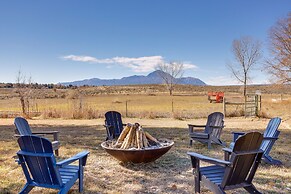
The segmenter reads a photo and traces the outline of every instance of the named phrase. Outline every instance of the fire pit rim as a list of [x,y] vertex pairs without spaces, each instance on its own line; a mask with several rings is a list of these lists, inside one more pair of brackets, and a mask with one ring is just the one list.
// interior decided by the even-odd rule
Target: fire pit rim
[[170,145],[164,145],[166,146],[152,148],[144,149],[129,149],[113,148],[105,146],[105,143],[112,141],[113,140],[108,140],[106,141],[105,141],[101,143],[101,147],[105,149],[115,150],[126,151],[148,151],[160,149],[168,147],[172,147],[174,145],[174,141],[168,140],[167,140],[169,144]]
[[[159,158],[171,149],[171,148],[174,144],[174,141],[168,140],[169,139],[166,140],[169,144],[165,146],[152,148],[148,149],[125,149],[115,148],[111,148],[105,145],[108,142],[112,140],[108,140],[101,143],[101,147],[110,155],[117,159],[118,160],[123,162],[142,163],[146,163],[154,161]],[[157,154],[151,155],[156,151]],[[131,156],[134,152],[135,157]],[[119,152],[118,154],[116,153]]]

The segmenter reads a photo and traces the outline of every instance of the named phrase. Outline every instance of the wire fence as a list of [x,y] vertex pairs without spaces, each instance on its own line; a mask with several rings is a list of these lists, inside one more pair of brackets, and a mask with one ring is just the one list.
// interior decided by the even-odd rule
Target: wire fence
[[[170,117],[181,118],[196,118],[205,117],[212,112],[218,111],[222,111],[222,103],[209,103],[206,96],[141,96],[137,95],[127,96],[118,96],[114,95],[111,96],[85,97],[76,99],[39,99],[31,100],[27,109],[27,115],[32,116],[39,116],[57,118],[99,118],[104,117],[104,113],[110,110],[114,110],[122,113],[126,117],[155,118],[166,118]],[[1,106],[5,103],[0,103],[0,113],[1,117],[13,117],[22,114],[21,107],[18,101],[14,101],[14,103],[11,102],[9,106]]]

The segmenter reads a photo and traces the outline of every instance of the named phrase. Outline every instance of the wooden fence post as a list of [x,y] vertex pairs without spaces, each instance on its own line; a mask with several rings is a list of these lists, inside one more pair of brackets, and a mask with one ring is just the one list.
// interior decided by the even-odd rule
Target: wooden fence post
[[223,99],[223,113],[226,118],[226,103],[225,105],[226,101],[225,103],[225,96]]
[[244,95],[244,116],[246,119],[247,115],[247,111],[246,113],[247,109],[247,97],[248,96]]
[[174,113],[174,103],[172,98],[172,113]]
[[128,117],[128,104],[127,99],[125,105],[126,103],[126,117]]

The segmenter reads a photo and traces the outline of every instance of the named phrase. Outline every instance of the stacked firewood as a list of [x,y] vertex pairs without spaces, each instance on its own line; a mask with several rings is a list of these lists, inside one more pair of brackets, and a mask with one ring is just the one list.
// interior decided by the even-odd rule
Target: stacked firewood
[[112,144],[110,147],[118,148],[123,149],[142,149],[153,146],[159,146],[160,144],[160,142],[155,138],[147,132],[143,130],[141,126],[137,123],[133,124],[127,124],[125,128],[123,130],[116,142],[112,142]]

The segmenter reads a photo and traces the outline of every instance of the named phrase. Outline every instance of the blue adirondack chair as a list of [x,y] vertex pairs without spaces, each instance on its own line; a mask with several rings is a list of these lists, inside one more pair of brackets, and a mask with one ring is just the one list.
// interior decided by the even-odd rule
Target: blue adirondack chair
[[[21,165],[26,178],[27,182],[24,187],[20,192],[21,194],[28,193],[35,187],[39,187],[50,188],[59,190],[58,194],[66,194],[79,178],[79,192],[82,192],[83,188],[83,181],[84,167],[86,164],[87,157],[89,153],[88,151],[83,151],[68,159],[58,162],[57,163],[53,153],[52,144],[48,139],[42,137],[30,135],[32,136],[22,136],[18,139],[18,143],[20,147],[20,151],[17,152],[18,158],[18,163]],[[72,165],[71,163],[78,160],[80,165]]]
[[115,111],[109,111],[105,113],[105,123],[104,127],[106,128],[107,136],[106,140],[111,140],[115,138],[118,138],[122,131],[124,126],[126,126],[126,124],[123,124],[121,114],[119,112]]
[[[238,188],[243,188],[250,193],[258,194],[262,193],[256,189],[252,182],[253,178],[261,160],[263,152],[260,148],[260,145],[263,139],[263,135],[258,132],[250,132],[238,138],[234,145],[231,156],[231,160],[222,160],[202,155],[198,153],[192,152],[187,152],[191,159],[192,166],[195,179],[195,193],[200,193],[201,181],[207,187],[215,194],[224,194],[226,190],[230,190]],[[210,164],[206,166],[200,167],[200,161],[205,162]]]
[[[198,125],[188,124],[189,129],[190,145],[191,147],[193,140],[194,140],[208,145],[208,149],[212,148],[211,147],[212,142],[213,143],[221,145],[225,147],[226,144],[220,138],[222,131],[224,127],[224,117],[223,113],[219,112],[216,112],[212,113],[208,116],[206,125]],[[197,128],[204,128],[204,131],[199,132],[195,130],[193,130]]]
[[[281,165],[282,163],[281,161],[274,159],[269,155],[272,148],[280,133],[280,132],[278,129],[281,122],[281,118],[277,117],[275,117],[270,120],[263,135],[264,138],[262,143],[260,147],[260,149],[264,151],[263,157],[262,160],[267,163],[269,164],[276,165]],[[228,160],[230,156],[229,156],[233,147],[234,143],[237,139],[237,138],[246,133],[240,132],[233,132],[233,141],[230,145],[230,148],[226,148],[222,149],[225,151],[225,160]]]
[[14,124],[16,128],[15,132],[16,134],[15,136],[19,137],[21,135],[37,135],[41,136],[48,135],[52,135],[53,137],[52,145],[53,147],[54,152],[55,150],[55,155],[59,156],[59,149],[60,145],[59,138],[59,132],[57,131],[46,131],[32,132],[30,127],[26,119],[21,117],[16,117],[14,121]]

